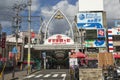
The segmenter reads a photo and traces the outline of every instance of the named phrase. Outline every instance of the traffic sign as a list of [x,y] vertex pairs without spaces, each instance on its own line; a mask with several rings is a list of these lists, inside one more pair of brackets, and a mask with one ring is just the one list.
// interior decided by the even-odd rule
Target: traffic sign
[[16,47],[13,47],[12,52],[13,54],[17,54],[18,51]]
[[43,52],[42,55],[43,58],[46,58],[46,52]]

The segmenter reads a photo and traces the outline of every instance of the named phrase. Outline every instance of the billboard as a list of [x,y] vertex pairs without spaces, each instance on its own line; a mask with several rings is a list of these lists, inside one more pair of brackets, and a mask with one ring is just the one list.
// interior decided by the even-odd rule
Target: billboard
[[77,16],[77,22],[78,28],[84,28],[82,29],[86,28],[90,28],[91,29],[92,28],[96,28],[94,29],[99,28],[104,28],[103,25],[103,17],[102,12],[91,12],[87,13],[81,12],[83,13],[78,13]]
[[103,11],[103,0],[79,0],[79,11]]

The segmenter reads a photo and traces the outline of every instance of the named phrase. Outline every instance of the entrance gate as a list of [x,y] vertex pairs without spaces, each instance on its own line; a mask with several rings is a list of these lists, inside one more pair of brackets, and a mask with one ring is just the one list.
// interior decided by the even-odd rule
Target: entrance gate
[[[46,24],[44,21],[40,27],[40,29],[38,35],[38,44],[36,45],[31,46],[36,50],[38,50],[42,52],[46,52],[46,59],[44,59],[44,62],[46,62],[46,64],[43,64],[47,66],[47,68],[61,68],[59,67],[67,68],[68,65],[69,67],[69,56],[68,56],[70,51],[73,49],[75,49],[77,45],[78,50],[79,49],[83,49],[82,42],[81,43],[79,42],[83,40],[81,39],[79,30],[76,24],[77,23],[73,21],[72,25],[71,23],[68,19],[63,13],[62,11],[58,9],[49,20]],[[66,66],[66,67],[63,66],[67,65]]]
[[[61,68],[62,69],[69,68],[69,53],[71,50],[76,48],[76,45],[78,49],[81,49],[81,45],[79,44],[75,45],[77,44],[72,44],[74,45],[35,45],[32,47],[36,50],[39,50],[41,53],[41,55],[43,51],[44,52],[46,53],[46,68],[49,69],[56,69],[59,68],[57,69]],[[43,61],[42,61],[43,63],[45,62]]]

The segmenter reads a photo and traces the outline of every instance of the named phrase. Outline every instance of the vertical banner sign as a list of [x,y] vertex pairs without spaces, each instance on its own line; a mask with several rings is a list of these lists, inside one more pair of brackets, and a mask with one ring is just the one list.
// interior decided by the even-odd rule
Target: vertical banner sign
[[1,47],[4,48],[5,48],[6,38],[6,33],[4,32],[2,32],[2,38],[1,42],[2,40]]
[[2,35],[0,33],[0,48],[2,45]]

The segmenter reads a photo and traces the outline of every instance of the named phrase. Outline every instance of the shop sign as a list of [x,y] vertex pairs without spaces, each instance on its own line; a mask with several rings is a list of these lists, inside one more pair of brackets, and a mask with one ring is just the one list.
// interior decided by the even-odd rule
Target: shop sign
[[50,45],[56,44],[54,45],[63,44],[74,44],[74,41],[69,37],[65,35],[59,34],[55,34],[57,35],[54,35],[50,37],[46,40],[45,39],[45,43],[43,44],[47,45],[45,44]]
[[99,52],[99,49],[97,48],[87,48],[87,51],[90,52]]

